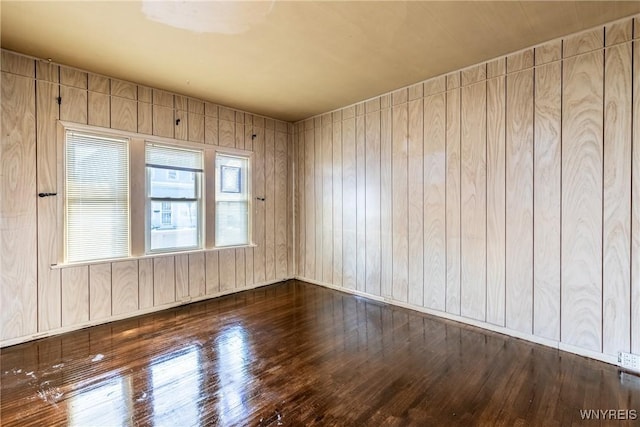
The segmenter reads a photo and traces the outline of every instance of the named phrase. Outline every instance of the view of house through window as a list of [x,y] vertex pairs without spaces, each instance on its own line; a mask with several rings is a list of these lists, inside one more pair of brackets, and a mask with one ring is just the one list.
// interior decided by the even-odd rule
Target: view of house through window
[[147,243],[148,252],[202,247],[202,215],[201,176],[203,169],[203,151],[148,144],[146,151],[148,212]]
[[250,243],[249,228],[249,189],[248,170],[249,158],[218,153],[216,157],[216,189],[215,198],[216,202],[215,235],[215,246],[224,246],[242,245]]

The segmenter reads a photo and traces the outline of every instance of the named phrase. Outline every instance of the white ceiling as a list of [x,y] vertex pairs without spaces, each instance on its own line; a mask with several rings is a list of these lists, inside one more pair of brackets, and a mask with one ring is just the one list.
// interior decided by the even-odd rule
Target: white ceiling
[[307,1],[204,2],[78,1],[1,1],[1,47],[95,72],[200,98],[232,107],[289,121],[294,121],[337,108],[410,84],[593,26],[640,12],[640,1],[551,1],[461,2],[392,1],[382,2],[351,1],[343,2]]

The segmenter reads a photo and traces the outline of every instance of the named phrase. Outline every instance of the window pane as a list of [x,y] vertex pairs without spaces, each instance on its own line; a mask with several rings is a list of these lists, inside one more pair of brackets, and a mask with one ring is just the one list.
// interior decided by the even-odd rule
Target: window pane
[[228,246],[249,244],[249,193],[248,158],[218,154],[216,158],[216,203],[215,234],[216,246]]
[[193,248],[199,246],[199,234],[198,230],[199,220],[199,213],[198,202],[163,201],[161,202],[151,201],[151,213],[150,250],[158,250],[186,248]]
[[169,169],[148,167],[149,179],[149,196],[155,198],[198,198],[195,178],[196,172],[184,171],[177,171]]
[[112,138],[69,131],[66,135],[65,164],[65,238],[66,260],[72,262],[111,258],[125,257],[129,255],[129,189],[128,140]]

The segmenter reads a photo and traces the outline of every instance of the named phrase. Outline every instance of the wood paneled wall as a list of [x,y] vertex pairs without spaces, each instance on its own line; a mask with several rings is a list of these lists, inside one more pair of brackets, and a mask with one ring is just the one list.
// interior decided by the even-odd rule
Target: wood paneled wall
[[297,276],[303,279],[369,295],[597,357],[608,360],[620,350],[640,353],[640,82],[640,28],[636,18],[629,18],[442,76],[295,124]]
[[[236,291],[288,278],[293,276],[293,152],[293,125],[170,93],[53,64],[2,50],[2,127],[0,212],[1,216],[0,286],[1,346],[48,334],[124,317],[190,301]],[[58,119],[66,121],[171,138],[199,143],[238,148],[254,152],[253,177],[253,196],[267,199],[254,202],[253,235],[257,246],[57,268],[50,267],[58,261],[58,214],[56,197],[38,198],[38,192],[62,192],[57,187],[58,161],[56,145],[56,123]]]

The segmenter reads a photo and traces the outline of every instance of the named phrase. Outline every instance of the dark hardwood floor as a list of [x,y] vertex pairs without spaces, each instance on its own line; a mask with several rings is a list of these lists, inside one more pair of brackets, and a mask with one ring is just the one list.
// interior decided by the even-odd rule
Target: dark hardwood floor
[[3,349],[0,354],[1,390],[0,425],[74,425],[85,426],[150,425],[176,426],[205,425],[273,426],[278,425],[398,425],[505,425],[638,425],[639,421],[582,421],[580,410],[631,410],[615,416],[640,412],[640,378],[622,374],[613,366],[494,333],[296,281],[291,281],[271,286]]

